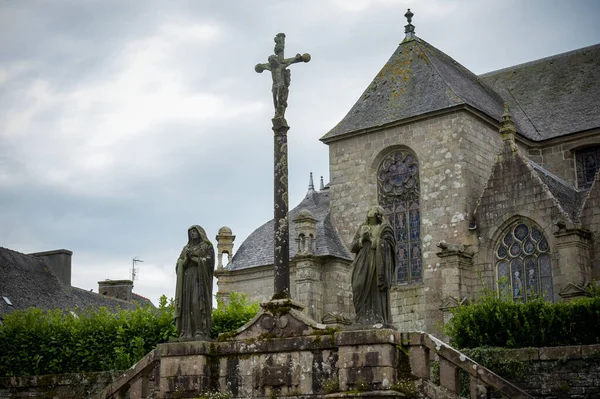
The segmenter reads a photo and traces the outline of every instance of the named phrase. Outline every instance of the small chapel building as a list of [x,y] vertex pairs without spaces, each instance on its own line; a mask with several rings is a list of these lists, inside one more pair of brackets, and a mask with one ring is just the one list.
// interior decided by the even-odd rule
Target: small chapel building
[[[450,309],[477,297],[484,285],[506,296],[525,302],[536,295],[555,302],[585,295],[587,286],[600,280],[600,62],[599,44],[477,76],[431,44],[416,36],[409,9],[404,39],[346,116],[320,140],[330,147],[330,183],[316,191],[311,182],[305,199],[290,212],[291,297],[307,306],[307,313],[318,321],[333,322],[354,318],[350,282],[352,256],[348,249],[357,228],[372,205],[382,205],[396,235],[397,282],[391,293],[393,323],[398,329],[438,332]],[[232,292],[245,292],[251,300],[268,300],[273,294],[273,220],[258,228],[244,242],[228,264],[217,269],[219,296],[226,298]]]

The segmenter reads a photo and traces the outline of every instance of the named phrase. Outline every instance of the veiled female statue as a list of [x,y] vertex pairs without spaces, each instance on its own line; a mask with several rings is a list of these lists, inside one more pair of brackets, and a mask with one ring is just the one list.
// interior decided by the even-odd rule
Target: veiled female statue
[[364,324],[374,324],[381,323],[389,326],[391,322],[389,292],[394,280],[396,269],[395,247],[396,243],[393,230],[383,215],[383,210],[379,205],[368,211],[366,222],[361,225],[356,233],[352,244],[351,251],[356,254],[354,261],[351,281],[352,285],[353,299],[357,322]]
[[214,267],[214,249],[207,237],[204,229],[197,225],[188,228],[188,243],[184,247],[177,261],[176,267],[177,277],[175,300],[175,324],[180,338],[192,339],[209,339],[212,326],[211,314],[212,310],[212,294]]

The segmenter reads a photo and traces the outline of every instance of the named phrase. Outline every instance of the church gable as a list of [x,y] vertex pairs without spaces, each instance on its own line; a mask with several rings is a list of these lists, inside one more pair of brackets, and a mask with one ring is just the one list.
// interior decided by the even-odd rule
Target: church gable
[[[509,114],[505,112],[502,129],[508,132],[503,134],[504,146],[493,169],[489,179],[478,202],[474,215],[476,224],[479,231],[487,231],[491,233],[506,220],[516,215],[526,216],[536,221],[546,228],[556,219],[565,219],[571,221],[577,213],[576,193],[569,189],[568,185],[538,166],[535,166],[520,153],[514,142],[514,125]],[[551,186],[568,207],[556,198],[549,186]]]
[[403,41],[342,121],[321,139],[326,143],[346,135],[372,129],[377,129],[396,122],[440,111],[448,111],[458,107],[468,106],[484,113],[496,120],[500,119],[503,101],[500,96],[478,79],[476,75],[436,48],[418,37]]

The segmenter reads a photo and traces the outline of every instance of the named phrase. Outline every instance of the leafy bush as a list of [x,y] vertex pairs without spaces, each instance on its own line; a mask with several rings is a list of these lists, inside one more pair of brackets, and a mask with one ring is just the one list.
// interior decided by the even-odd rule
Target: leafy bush
[[16,311],[6,316],[0,328],[0,376],[34,375],[79,372],[87,372],[128,368],[159,344],[175,336],[172,307],[163,295],[158,309],[149,306],[139,307],[134,310],[121,310],[113,314],[107,308],[89,309],[75,312],[56,310],[45,312],[37,308],[31,308],[24,311]]
[[259,306],[258,302],[250,303],[245,294],[235,293],[236,292],[230,294],[229,299],[229,303],[226,305],[222,300],[218,299],[217,302],[218,304],[217,309],[213,309],[212,316],[212,328],[211,335],[214,339],[221,333],[225,333],[234,331],[252,319],[256,315],[259,310]]
[[[121,310],[115,313],[105,308],[83,310],[75,312],[61,310],[43,311],[37,308],[33,308],[8,314],[0,326],[0,377],[9,376],[35,375],[112,370],[121,370],[129,368],[159,344],[168,341],[176,336],[173,314],[173,304],[163,295],[160,299],[158,310],[150,306],[139,307],[134,310]],[[258,303],[250,304],[244,295],[233,293],[229,305],[219,302],[218,308],[213,310],[213,324],[212,335],[233,331],[251,319],[258,311]]]
[[458,307],[453,311],[453,318],[445,325],[445,331],[450,337],[451,344],[459,348],[496,347],[513,348],[595,344],[600,343],[600,295],[596,292],[591,292],[592,296],[567,302],[551,303],[539,298],[523,303],[489,294],[472,304]]

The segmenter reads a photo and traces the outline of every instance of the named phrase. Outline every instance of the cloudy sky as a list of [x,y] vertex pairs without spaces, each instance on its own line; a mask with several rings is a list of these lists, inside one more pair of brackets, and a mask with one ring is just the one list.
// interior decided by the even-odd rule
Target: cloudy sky
[[204,226],[212,240],[221,226],[230,226],[236,236],[236,249],[254,229],[272,217],[272,148],[270,75],[255,73],[254,66],[272,54],[274,34],[285,31],[287,56],[309,51],[312,62],[293,66],[287,119],[289,123],[290,204],[296,205],[306,193],[309,171],[328,180],[328,148],[318,140],[345,115],[403,38],[406,8],[411,7],[416,34],[478,74],[579,48],[600,42],[600,3],[596,1],[521,0],[487,1],[433,0],[269,0],[257,1],[161,0],[89,0],[5,0],[0,3],[0,245],[24,253],[63,248],[73,250],[72,285],[97,292],[97,280],[130,278],[132,257],[142,259],[134,290],[156,302],[160,295],[174,296],[174,265],[192,223]]

